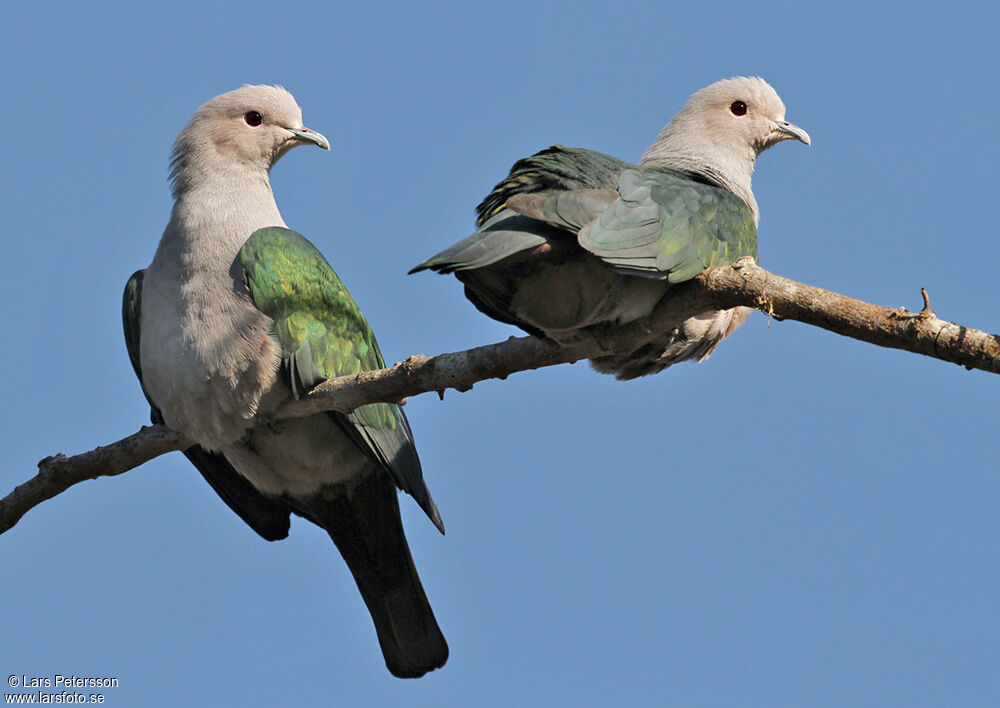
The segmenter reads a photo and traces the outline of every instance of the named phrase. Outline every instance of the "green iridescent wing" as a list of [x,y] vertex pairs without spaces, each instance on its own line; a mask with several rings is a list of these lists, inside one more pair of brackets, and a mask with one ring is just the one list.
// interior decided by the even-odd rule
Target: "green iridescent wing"
[[[239,258],[254,303],[259,310],[274,320],[273,332],[281,347],[288,382],[296,398],[326,379],[385,367],[373,333],[357,305],[340,279],[319,251],[303,236],[286,228],[270,227],[254,232],[240,251]],[[361,406],[349,415],[330,413],[344,430],[390,472],[400,488],[412,495],[440,529],[440,517],[426,487],[408,423],[401,408],[393,404],[378,403]]]
[[[259,310],[274,320],[273,331],[281,346],[283,356],[288,363],[291,385],[297,397],[325,379],[383,367],[383,360],[371,329],[347,289],[319,251],[300,234],[285,228],[271,227],[256,231],[244,245],[239,256],[254,303]],[[368,418],[373,424],[393,427],[395,419],[388,406],[378,404],[371,407]]]
[[694,278],[707,268],[730,265],[745,256],[757,257],[756,227],[752,213],[744,201],[726,189],[690,178],[688,174],[665,169],[631,169],[622,173],[618,186],[621,198],[602,212],[599,218],[580,232],[578,241],[582,247],[627,274],[667,280],[678,283]]

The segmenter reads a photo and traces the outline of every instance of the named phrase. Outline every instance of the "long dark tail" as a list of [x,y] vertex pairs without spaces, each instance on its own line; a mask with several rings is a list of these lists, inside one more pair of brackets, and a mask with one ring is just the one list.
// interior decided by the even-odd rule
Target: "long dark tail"
[[416,678],[444,665],[448,657],[448,647],[422,587],[405,538],[400,517],[396,488],[389,475],[379,470],[334,499],[316,498],[310,504],[313,519],[326,529],[349,566],[372,617],[388,670],[399,678]]

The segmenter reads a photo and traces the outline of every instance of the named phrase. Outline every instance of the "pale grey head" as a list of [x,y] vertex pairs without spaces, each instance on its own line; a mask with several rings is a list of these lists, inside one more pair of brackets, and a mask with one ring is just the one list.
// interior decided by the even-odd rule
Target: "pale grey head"
[[246,85],[238,89],[220,95],[201,105],[174,143],[170,175],[175,196],[189,188],[202,176],[234,169],[266,172],[289,150],[296,145],[311,144],[329,150],[329,141],[322,135],[303,126],[301,110],[292,95],[282,87],[265,85]]
[[760,153],[780,141],[794,139],[810,145],[810,137],[806,131],[785,120],[785,106],[776,92],[764,79],[757,77],[737,77],[719,81],[693,94],[684,106],[661,131],[656,141],[643,154],[641,165],[659,165],[696,171],[714,178],[746,201],[756,215],[757,207],[751,189],[751,177],[756,159]]

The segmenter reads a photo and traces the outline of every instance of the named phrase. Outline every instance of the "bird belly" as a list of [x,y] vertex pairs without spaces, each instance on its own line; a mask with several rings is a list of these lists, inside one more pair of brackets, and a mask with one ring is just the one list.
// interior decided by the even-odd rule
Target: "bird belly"
[[719,344],[745,322],[752,310],[744,306],[727,310],[708,311],[687,319],[677,328],[650,338],[647,342],[631,352],[615,354],[591,359],[592,366],[599,372],[614,374],[618,379],[626,380],[657,373],[674,364],[688,360],[703,361],[708,358]]
[[512,301],[512,308],[517,316],[556,341],[567,345],[578,342],[585,334],[580,330],[599,324],[623,324],[649,315],[670,286],[663,281],[622,275],[595,259],[589,257],[537,270],[519,283]]
[[280,362],[279,348],[270,335],[271,321],[248,302],[243,302],[231,292],[216,298],[201,298],[193,302],[180,298],[157,297],[156,280],[147,278],[144,284],[140,355],[144,385],[168,426],[184,434],[207,449],[215,451],[241,438],[261,412],[262,399],[275,386]]
[[271,496],[289,495],[300,499],[319,493],[321,486],[348,482],[372,471],[372,464],[367,455],[344,433],[331,416],[317,415],[302,419],[287,419],[266,424],[249,431],[239,443],[225,447],[221,450],[229,462],[261,492]]

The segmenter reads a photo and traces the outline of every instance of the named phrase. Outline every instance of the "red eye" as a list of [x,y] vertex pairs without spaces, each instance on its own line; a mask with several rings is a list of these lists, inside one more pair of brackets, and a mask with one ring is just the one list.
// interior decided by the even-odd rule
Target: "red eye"
[[256,127],[261,125],[263,120],[261,114],[256,111],[248,111],[244,116],[244,120],[246,124],[252,127]]
[[744,116],[747,112],[747,107],[744,101],[736,101],[731,104],[730,109],[733,114],[737,116]]

